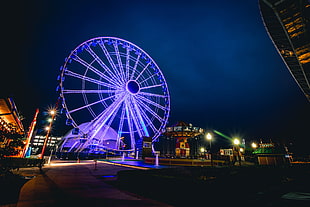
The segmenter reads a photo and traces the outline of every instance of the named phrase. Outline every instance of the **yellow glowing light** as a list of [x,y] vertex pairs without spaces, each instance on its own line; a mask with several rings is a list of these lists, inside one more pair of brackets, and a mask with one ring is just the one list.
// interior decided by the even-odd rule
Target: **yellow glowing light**
[[50,115],[55,115],[56,114],[56,110],[53,109],[49,111]]
[[233,142],[235,145],[239,145],[240,144],[240,140],[236,138],[233,140]]
[[202,147],[201,146],[200,150],[202,153],[206,150]]
[[252,148],[257,148],[257,144],[253,142],[252,145],[251,143]]
[[44,130],[49,131],[50,129],[50,127],[48,126],[44,128],[46,129]]
[[212,135],[209,133],[207,133],[206,138],[208,140],[212,140]]
[[[78,165],[87,164],[91,164],[89,163],[51,163],[50,166],[67,166]],[[47,165],[46,163],[45,165]]]

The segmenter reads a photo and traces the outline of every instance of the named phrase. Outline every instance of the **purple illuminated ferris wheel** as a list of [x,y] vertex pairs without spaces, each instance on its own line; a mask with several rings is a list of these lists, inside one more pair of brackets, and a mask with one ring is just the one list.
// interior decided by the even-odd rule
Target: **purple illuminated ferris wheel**
[[[154,142],[165,128],[168,119],[170,108],[170,100],[168,88],[163,74],[155,62],[147,53],[137,46],[123,39],[112,37],[98,37],[86,41],[75,48],[65,60],[64,64],[61,68],[61,73],[58,78],[60,83],[59,88],[60,96],[62,100],[62,105],[67,117],[67,123],[79,129],[79,133],[86,140],[80,144],[76,144],[74,152],[79,152],[91,145],[97,144],[98,145],[102,144],[105,136],[109,130],[113,129],[117,134],[116,148],[121,149],[121,140],[125,140],[127,144],[127,149],[135,149],[136,143],[144,137],[151,137]],[[79,127],[83,123],[83,128]]]

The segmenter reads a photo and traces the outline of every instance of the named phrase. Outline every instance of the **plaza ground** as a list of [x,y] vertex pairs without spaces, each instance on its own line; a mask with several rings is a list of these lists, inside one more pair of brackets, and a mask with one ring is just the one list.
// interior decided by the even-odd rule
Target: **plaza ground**
[[41,174],[38,168],[21,168],[18,173],[29,179],[31,179],[22,186],[16,203],[8,203],[4,206],[16,206],[20,207],[35,206],[193,206],[215,204],[219,206],[277,206],[281,207],[298,206],[310,206],[310,166],[304,165],[273,167],[250,166],[218,167],[167,167],[156,169],[149,169],[144,166],[128,166],[121,163],[111,163],[98,161],[96,165],[93,160],[77,162],[78,161],[60,161],[55,160],[49,165],[45,165]]

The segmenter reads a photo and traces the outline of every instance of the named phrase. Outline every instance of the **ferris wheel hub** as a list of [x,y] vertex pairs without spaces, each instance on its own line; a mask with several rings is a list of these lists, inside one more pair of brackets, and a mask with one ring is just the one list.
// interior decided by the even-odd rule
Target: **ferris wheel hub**
[[127,82],[126,86],[126,90],[130,93],[134,95],[138,93],[140,91],[140,87],[138,83],[134,80],[131,80]]

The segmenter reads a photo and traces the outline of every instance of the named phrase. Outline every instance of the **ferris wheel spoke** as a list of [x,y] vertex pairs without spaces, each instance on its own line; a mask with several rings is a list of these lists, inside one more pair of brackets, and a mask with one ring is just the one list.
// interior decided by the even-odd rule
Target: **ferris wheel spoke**
[[158,85],[154,85],[143,87],[141,87],[140,90],[148,89],[157,87],[161,87],[164,85],[162,84],[156,84]]
[[143,73],[149,66],[151,62],[149,62],[142,70],[135,79],[137,81],[139,78]]
[[[112,79],[116,84],[117,82],[117,78],[112,72],[108,66],[106,66],[106,65],[98,56],[90,47],[85,48],[87,49],[85,50],[89,52],[89,53],[97,62],[110,76],[111,77],[107,79]],[[98,75],[100,75],[106,79],[105,76],[106,78],[105,74],[104,74],[96,69],[98,73]]]
[[[147,115],[141,107],[142,107],[141,105],[137,105],[137,106],[141,112],[142,117],[140,118],[144,117],[144,118],[147,122],[153,131],[154,132],[156,132],[156,128],[153,123],[149,118]],[[150,111],[148,112],[152,113],[153,117],[154,116],[153,114],[154,112],[148,108],[147,110],[149,109]],[[163,120],[159,118],[159,121]],[[145,106],[144,104],[143,108]],[[156,118],[158,119],[157,116]]]
[[[135,140],[134,133],[133,125],[131,117],[131,111],[129,111],[129,109],[130,105],[126,99],[125,100],[125,107],[127,119],[129,129],[131,144],[131,148],[134,148],[135,144]],[[141,136],[139,130],[138,132],[141,137],[142,135]]]
[[147,127],[144,120],[143,120],[141,112],[142,114],[143,110],[141,110],[138,106],[138,104],[134,98],[132,98],[133,105],[135,110],[136,116],[137,114],[137,119],[140,126],[143,131],[145,136],[149,137],[149,133],[147,129]]
[[115,73],[115,74],[118,78],[117,79],[118,81],[121,76],[112,58],[110,54],[106,48],[103,42],[102,41],[99,45],[104,53],[109,63],[113,69]]
[[66,70],[65,72],[65,76],[66,75],[77,78],[83,80],[94,83],[95,84],[103,86],[110,88],[116,89],[118,88],[114,85],[109,84],[95,79],[87,77],[82,75],[69,70]]
[[[82,93],[82,95],[85,105],[88,105],[89,103],[85,93]],[[93,110],[89,107],[87,107],[88,110],[92,116],[93,117],[95,117],[95,114]]]
[[137,82],[140,84],[141,84],[151,79],[158,74],[155,73],[153,74],[150,76],[149,76],[141,81]]
[[69,113],[73,113],[77,111],[81,110],[94,105],[100,103],[101,103],[107,100],[111,99],[115,97],[115,95],[111,95],[113,96],[110,96],[104,99],[101,99],[98,101],[93,102],[89,104],[84,105],[81,107],[68,111]]
[[118,129],[117,145],[117,149],[119,149],[120,143],[120,137],[122,136],[123,128],[124,121],[125,117],[125,112],[126,106],[125,108],[125,103],[123,103],[122,111],[121,112],[120,121]]
[[140,104],[139,105],[143,107],[143,109],[145,109],[154,117],[160,122],[164,121],[163,120],[161,117],[148,106],[146,104],[139,100],[136,101]]
[[104,133],[103,132],[102,137],[105,137],[106,134],[111,125],[115,118],[120,107],[120,106],[119,104],[115,110],[114,109],[114,114],[113,112],[106,121],[105,123],[106,124],[100,125],[100,128],[95,130],[99,132],[100,130],[101,132],[102,127],[105,126]]
[[116,42],[114,42],[113,47],[114,45],[114,49],[116,53],[116,56],[120,72],[123,82],[124,81],[126,80],[125,77],[123,66],[120,55],[118,48],[118,46]]
[[[109,82],[111,82],[115,84],[116,85],[118,85],[117,78],[115,77],[109,77],[107,76],[99,70],[76,55],[74,59],[74,60],[92,71],[96,74],[103,78]],[[109,68],[108,67],[104,67],[102,64],[101,67],[103,67],[108,73]],[[96,58],[94,57],[97,62],[98,62]]]
[[129,80],[129,67],[130,53],[129,47],[126,47],[126,67],[125,65],[126,69],[126,80]]
[[130,114],[130,118],[133,120],[133,124],[134,124],[137,130],[139,137],[142,137],[143,136],[141,127],[139,121],[137,117],[137,114],[135,113],[136,111],[134,108],[133,103],[129,102],[127,102],[128,106],[127,104],[127,109],[128,109]]
[[141,56],[141,53],[139,53],[137,57],[133,68],[132,73],[130,77],[130,80],[132,80],[136,71],[137,71],[137,67]]
[[154,106],[163,110],[164,111],[167,109],[163,106],[155,102],[144,97],[140,95],[137,95],[140,99]]
[[142,95],[150,97],[155,97],[164,98],[168,98],[168,96],[166,95],[157,94],[145,92],[140,91],[139,94]]
[[[102,117],[103,116],[107,113],[107,111],[112,109],[114,106],[113,104],[117,103],[118,100],[114,101],[111,105],[108,106],[105,102],[102,102],[106,108],[98,115],[94,117],[94,118],[89,124],[89,126],[93,126],[92,130],[94,128],[95,124],[96,123],[100,122],[100,120]],[[119,95],[115,96],[117,95],[115,95],[114,94],[113,98],[116,97],[123,97]],[[107,97],[104,101],[108,100],[108,99]]]
[[[113,120],[115,119],[116,113],[113,113],[111,117],[109,117],[110,119],[108,123],[105,122],[95,128],[92,129],[91,137],[89,138],[88,139],[84,144],[77,149],[77,151],[82,151],[84,148],[85,147],[89,144],[95,139],[93,138],[97,138],[96,136],[100,130],[101,132],[104,125],[105,127],[102,134],[101,135],[102,137],[106,137],[105,136]],[[106,122],[108,120],[107,118]],[[100,141],[102,141],[101,139]]]
[[92,133],[91,138],[95,137],[98,132],[101,131],[98,129],[101,129],[111,117],[115,117],[116,113],[116,112],[119,108],[121,104],[126,97],[127,96],[119,96],[119,98],[117,99],[102,112],[94,119],[96,121],[92,121],[92,125],[93,127],[91,131],[93,130],[96,132]]
[[80,94],[82,93],[89,94],[87,93],[91,94],[96,93],[94,94],[99,93],[110,93],[114,91],[115,90],[96,90],[80,89],[72,90],[68,89],[64,89],[63,92],[65,94]]

